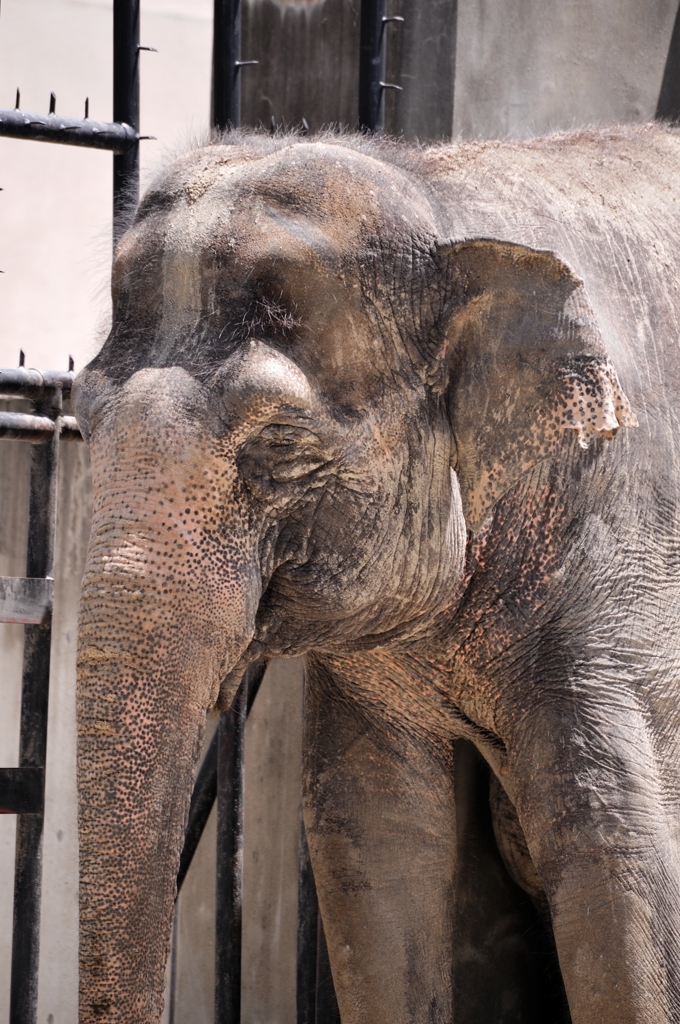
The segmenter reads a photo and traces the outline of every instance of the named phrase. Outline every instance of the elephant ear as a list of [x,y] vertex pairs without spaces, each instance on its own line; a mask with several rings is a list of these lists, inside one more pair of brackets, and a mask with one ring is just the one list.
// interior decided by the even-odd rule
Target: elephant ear
[[607,353],[582,281],[553,253],[493,240],[481,239],[440,245],[437,252],[440,271],[446,275],[445,291],[454,300],[441,319],[448,362],[448,404],[457,453],[455,464],[468,528],[478,530],[495,502],[535,465],[555,454],[564,443],[565,431],[575,431],[581,448],[587,448],[595,438],[613,438],[620,427],[638,425]]

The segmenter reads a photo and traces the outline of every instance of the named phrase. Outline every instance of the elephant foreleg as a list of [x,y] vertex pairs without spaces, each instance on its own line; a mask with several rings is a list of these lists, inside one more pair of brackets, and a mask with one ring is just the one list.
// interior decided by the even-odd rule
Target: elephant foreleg
[[659,759],[643,714],[612,685],[598,702],[590,696],[598,690],[591,684],[572,688],[572,695],[544,702],[525,718],[510,745],[504,784],[516,806],[532,858],[548,898],[562,975],[574,1024],[677,1024],[680,1020],[680,876],[672,817],[673,795],[665,791]]
[[335,681],[317,664],[308,671],[305,705],[305,821],[334,980],[343,1024],[449,1024],[452,1019],[452,929],[455,864],[455,813],[452,765],[404,732],[395,732],[378,717],[368,719],[362,709],[345,697]]

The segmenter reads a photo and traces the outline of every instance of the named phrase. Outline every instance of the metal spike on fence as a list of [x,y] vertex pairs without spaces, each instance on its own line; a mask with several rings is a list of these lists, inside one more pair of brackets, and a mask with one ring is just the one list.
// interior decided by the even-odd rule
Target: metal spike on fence
[[69,372],[73,372],[74,370],[74,361],[73,357],[69,354],[68,366]]
[[84,118],[86,121],[89,117],[89,98],[88,96],[85,100],[84,114]]
[[25,354],[23,350],[20,350],[19,359],[19,367],[24,367],[25,365]]
[[16,92],[15,107],[15,109],[19,110],[20,108],[20,90],[17,86]]
[[55,114],[56,110],[56,94],[53,92],[51,92],[50,95],[49,114]]

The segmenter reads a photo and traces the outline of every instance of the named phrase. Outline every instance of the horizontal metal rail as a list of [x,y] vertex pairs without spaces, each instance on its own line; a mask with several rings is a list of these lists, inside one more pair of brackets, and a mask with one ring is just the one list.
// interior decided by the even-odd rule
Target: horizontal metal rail
[[49,623],[52,611],[54,582],[51,578],[0,577],[0,622],[42,625]]
[[0,438],[28,441],[35,443],[45,442],[57,431],[61,439],[81,441],[82,437],[76,419],[71,416],[60,416],[55,419],[45,416],[14,412],[0,412]]
[[0,396],[22,397],[28,399],[35,399],[42,398],[45,392],[56,388],[60,388],[64,396],[69,395],[76,375],[72,370],[64,371],[41,370],[31,368],[20,367],[0,369]]
[[125,123],[92,121],[88,119],[72,119],[53,114],[42,115],[16,110],[0,110],[0,136],[70,145],[109,151],[115,154],[123,154],[135,147],[141,138],[135,128]]

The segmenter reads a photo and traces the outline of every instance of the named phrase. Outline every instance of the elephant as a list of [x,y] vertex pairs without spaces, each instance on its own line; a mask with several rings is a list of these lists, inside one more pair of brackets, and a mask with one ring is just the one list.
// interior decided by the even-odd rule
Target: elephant
[[74,384],[74,409],[93,461],[93,520],[80,606],[77,691],[80,866],[80,1022],[148,1024],[160,1020],[177,870],[206,713],[229,707],[247,666],[262,658],[305,656],[304,818],[342,1024],[518,1024],[523,1021],[623,1024],[680,1023],[680,451],[676,444],[680,382],[680,134],[669,124],[584,129],[518,141],[412,145],[353,133],[307,136],[231,131],[174,159],[149,186],[114,253],[111,334]]

